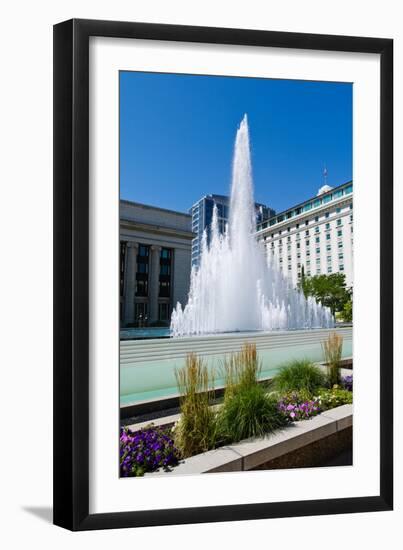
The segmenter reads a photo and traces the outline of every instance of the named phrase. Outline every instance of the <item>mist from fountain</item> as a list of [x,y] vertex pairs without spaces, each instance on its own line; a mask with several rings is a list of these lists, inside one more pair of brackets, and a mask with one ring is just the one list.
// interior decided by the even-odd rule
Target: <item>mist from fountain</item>
[[264,247],[257,242],[255,234],[256,228],[255,208],[247,115],[245,115],[237,131],[234,152],[229,221],[224,233],[220,233],[217,208],[214,206],[209,243],[206,230],[202,238],[201,253],[199,267],[192,268],[188,302],[184,307],[178,302],[171,316],[171,336],[180,336],[242,331],[264,331],[318,328],[328,328],[334,326],[334,320],[329,308],[323,306],[311,297],[305,298],[303,292],[294,288],[289,278],[283,275],[279,268],[278,261],[265,253]]

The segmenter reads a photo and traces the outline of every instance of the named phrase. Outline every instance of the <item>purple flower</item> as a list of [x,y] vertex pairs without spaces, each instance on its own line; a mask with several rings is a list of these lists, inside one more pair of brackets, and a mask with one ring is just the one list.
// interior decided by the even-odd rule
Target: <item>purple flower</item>
[[154,471],[161,467],[168,469],[178,463],[179,458],[179,454],[173,443],[173,440],[160,428],[152,427],[135,432],[127,428],[121,428],[120,437],[120,471],[122,477],[143,475],[145,472]]

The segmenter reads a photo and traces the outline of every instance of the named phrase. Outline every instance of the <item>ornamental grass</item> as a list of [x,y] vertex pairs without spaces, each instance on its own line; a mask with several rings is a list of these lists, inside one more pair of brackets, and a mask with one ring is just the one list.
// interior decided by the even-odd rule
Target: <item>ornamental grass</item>
[[233,354],[224,361],[225,387],[224,401],[218,419],[221,436],[226,442],[234,442],[251,437],[261,436],[274,430],[284,425],[284,418],[278,410],[276,398],[267,395],[265,389],[257,382],[261,371],[261,363],[258,356],[255,344],[245,343],[239,352]]
[[210,374],[203,360],[191,352],[186,358],[186,363],[184,367],[177,370],[175,374],[180,395],[180,419],[174,429],[174,436],[175,444],[185,458],[204,452],[215,447],[217,439],[217,429],[216,414],[211,405],[214,395],[214,375]]
[[334,333],[329,334],[328,338],[322,343],[322,347],[324,358],[327,368],[328,383],[330,387],[340,384],[340,365],[342,353],[343,341],[343,337],[334,332]]
[[311,396],[317,389],[324,386],[326,382],[326,377],[323,372],[310,361],[308,360],[296,360],[287,364],[273,379],[273,386],[279,393],[296,392],[306,392],[307,396]]

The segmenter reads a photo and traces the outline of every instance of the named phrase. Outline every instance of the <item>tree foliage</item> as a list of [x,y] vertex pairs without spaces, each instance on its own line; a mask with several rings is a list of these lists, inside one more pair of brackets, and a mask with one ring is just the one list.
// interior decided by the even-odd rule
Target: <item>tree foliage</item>
[[334,315],[336,311],[343,311],[346,303],[352,300],[352,289],[348,289],[346,286],[344,273],[334,273],[330,274],[322,274],[309,277],[304,276],[301,278],[300,287],[304,293],[305,297],[312,296],[323,305],[329,307]]

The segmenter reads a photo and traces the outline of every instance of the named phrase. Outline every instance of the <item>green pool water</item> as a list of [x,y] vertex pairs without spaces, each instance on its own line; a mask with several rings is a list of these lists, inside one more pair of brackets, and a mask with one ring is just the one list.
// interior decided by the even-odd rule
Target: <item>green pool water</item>
[[[150,400],[173,396],[178,393],[175,377],[175,370],[184,366],[185,358],[176,358],[167,353],[167,357],[156,360],[149,360],[121,366],[120,373],[120,401],[122,406],[146,400]],[[296,359],[308,359],[312,361],[323,361],[321,342],[305,345],[287,345],[280,349],[272,349],[259,351],[259,356],[262,364],[261,379],[273,377],[288,361]],[[216,388],[225,384],[221,375],[224,356],[220,355],[205,355],[204,359],[209,369],[214,371]],[[342,358],[352,357],[352,341],[344,338]]]

